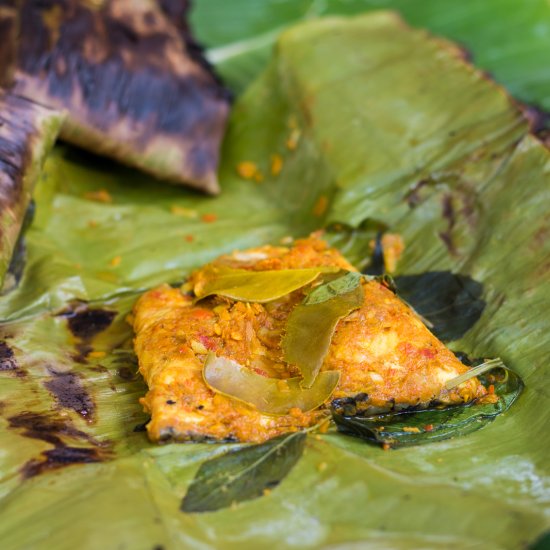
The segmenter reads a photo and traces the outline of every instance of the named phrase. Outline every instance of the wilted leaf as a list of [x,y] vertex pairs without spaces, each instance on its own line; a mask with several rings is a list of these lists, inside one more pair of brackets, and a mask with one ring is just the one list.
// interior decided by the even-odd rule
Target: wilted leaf
[[[214,194],[219,192],[217,177],[219,153],[229,109],[228,96],[193,41],[183,19],[178,29],[162,12],[155,0],[132,2],[88,2],[77,0],[40,2],[21,0],[19,42],[15,91],[38,102],[67,112],[68,116],[61,132],[63,140],[145,171],[161,179],[190,186]],[[6,55],[6,42],[0,43],[0,57]]]
[[256,373],[232,360],[210,354],[205,363],[203,373],[204,380],[213,389],[218,392],[251,405],[263,413],[277,415],[287,415],[291,409],[297,408],[305,412],[315,409],[327,401],[337,385],[339,378],[339,371],[326,371],[318,375],[310,387],[302,387],[300,378],[281,379],[269,378]]
[[0,267],[0,287],[3,281],[19,237],[35,184],[39,178],[43,164],[57,137],[63,118],[62,114],[26,99],[0,89]]
[[259,4],[253,0],[234,0],[230,3],[210,1],[197,3],[191,15],[199,37],[208,47],[207,54],[234,89],[241,91],[263,70],[279,35],[285,28],[301,21],[329,15],[356,15],[375,10],[386,9],[398,10],[410,25],[428,28],[433,33],[453,39],[464,46],[464,57],[471,56],[476,65],[488,71],[518,99],[540,105],[546,110],[550,109],[550,81],[547,75],[547,53],[550,47],[550,35],[547,31],[547,23],[550,18],[550,8],[546,0],[528,0],[520,5],[514,0],[486,0],[473,8],[469,3],[448,0],[332,0],[326,3],[313,0],[265,0]]

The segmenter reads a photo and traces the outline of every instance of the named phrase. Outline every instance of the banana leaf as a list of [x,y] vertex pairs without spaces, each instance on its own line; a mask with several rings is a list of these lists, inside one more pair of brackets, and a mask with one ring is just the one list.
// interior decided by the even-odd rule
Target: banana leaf
[[[57,109],[67,109],[68,115],[60,136],[66,141],[140,169],[159,178],[179,184],[185,184],[212,194],[220,192],[216,175],[220,147],[229,108],[228,96],[186,30],[174,26],[154,0],[95,2],[76,0],[38,2],[23,0],[20,7],[20,32],[14,88],[17,93]],[[0,56],[6,55],[4,41],[0,45]]]
[[12,82],[16,63],[18,22],[17,11],[15,7],[15,0],[0,0],[0,34],[3,44],[0,50],[0,86],[9,86]]
[[476,65],[487,71],[507,87],[514,96],[525,102],[535,104],[546,111],[550,110],[550,83],[547,53],[550,48],[550,5],[544,0],[487,0],[480,2],[469,0],[458,2],[451,0],[330,0],[321,2],[317,0],[236,0],[226,3],[215,0],[201,0],[191,14],[192,22],[201,41],[207,46],[206,54],[234,90],[242,90],[262,71],[280,32],[294,23],[334,14],[356,15],[370,10],[397,9],[409,23],[457,41],[464,50],[465,55],[472,57]]
[[[28,233],[28,262],[19,287],[0,300],[2,343],[0,386],[2,420],[0,465],[1,539],[3,548],[300,548],[519,548],[539,538],[550,526],[549,434],[547,429],[549,352],[547,313],[550,303],[549,257],[550,153],[529,131],[529,126],[509,96],[463,60],[459,48],[406,26],[393,13],[379,12],[355,18],[323,18],[301,24],[282,34],[268,66],[235,103],[223,151],[220,179],[224,193],[214,199],[159,185],[147,176],[61,145],[48,159],[36,193],[37,215]],[[479,281],[486,306],[476,324],[451,346],[475,357],[498,356],[524,379],[526,388],[512,408],[486,427],[469,435],[423,446],[384,451],[330,429],[326,434],[308,435],[286,479],[262,497],[213,512],[192,515],[181,502],[202,464],[242,447],[234,444],[151,445],[142,430],[147,419],[137,400],[147,390],[138,374],[127,315],[140,292],[164,281],[179,285],[190,271],[222,253],[299,236],[326,226],[328,239],[358,266],[367,266],[371,241],[381,227],[401,235],[406,245],[395,275],[417,275],[430,271],[452,271]],[[252,161],[264,178],[259,183],[239,177],[238,164]],[[280,157],[283,169],[271,171],[273,154]]]
[[39,176],[44,162],[56,139],[63,120],[63,114],[0,89],[0,286],[3,282],[23,227],[26,213],[30,203],[34,186]]

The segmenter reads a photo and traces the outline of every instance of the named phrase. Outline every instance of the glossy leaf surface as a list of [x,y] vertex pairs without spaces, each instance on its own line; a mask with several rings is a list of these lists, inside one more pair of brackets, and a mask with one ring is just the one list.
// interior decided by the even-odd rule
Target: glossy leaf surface
[[302,455],[306,437],[305,433],[296,432],[277,437],[260,445],[248,446],[202,463],[182,502],[181,511],[188,513],[213,511],[265,495],[276,487],[292,469]]

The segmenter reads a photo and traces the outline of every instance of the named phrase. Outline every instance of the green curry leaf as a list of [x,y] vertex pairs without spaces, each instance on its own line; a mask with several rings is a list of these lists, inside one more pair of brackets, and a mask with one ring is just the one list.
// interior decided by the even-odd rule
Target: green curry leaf
[[230,268],[225,266],[211,266],[204,270],[205,279],[195,286],[194,290],[198,300],[214,294],[228,297],[237,300],[253,302],[267,302],[275,300],[292,292],[312,282],[322,273],[336,272],[338,268],[323,267],[304,269],[292,269],[257,271]]
[[360,274],[355,272],[349,272],[349,273],[334,279],[312,290],[306,297],[303,302],[303,306],[310,306],[322,303],[352,292],[360,286],[361,278],[362,278]]
[[216,511],[242,501],[260,497],[278,485],[288,474],[300,458],[304,449],[306,434],[302,432],[294,432],[274,438],[260,445],[248,446],[205,462],[200,467],[181,504],[181,510],[186,513],[207,512]]

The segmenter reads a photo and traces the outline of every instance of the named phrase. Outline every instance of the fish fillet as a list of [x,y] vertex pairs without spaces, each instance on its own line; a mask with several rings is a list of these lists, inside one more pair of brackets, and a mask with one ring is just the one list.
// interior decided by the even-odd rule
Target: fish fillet
[[[228,440],[260,442],[288,431],[310,426],[323,414],[322,408],[308,413],[295,409],[285,416],[273,416],[261,413],[250,406],[211,390],[202,379],[202,368],[209,352],[231,359],[261,375],[278,378],[287,378],[299,375],[297,368],[284,362],[281,340],[288,315],[304,297],[307,287],[268,303],[247,303],[217,296],[207,298],[194,305],[192,290],[204,276],[204,268],[193,273],[183,289],[161,286],[144,294],[136,304],[132,318],[135,334],[135,347],[141,372],[150,389],[141,402],[152,418],[147,427],[150,440]],[[468,370],[426,327],[412,310],[381,282],[364,280],[364,305],[339,321],[321,370],[339,370],[341,378],[330,400],[337,404],[343,401],[359,411],[383,411],[435,403],[448,404],[463,403],[484,395],[486,391],[477,379],[471,379],[450,391],[445,390],[445,382]],[[255,271],[335,266],[348,270],[355,270],[341,254],[314,236],[296,242],[290,247],[267,246],[234,253],[217,259],[214,264]]]

